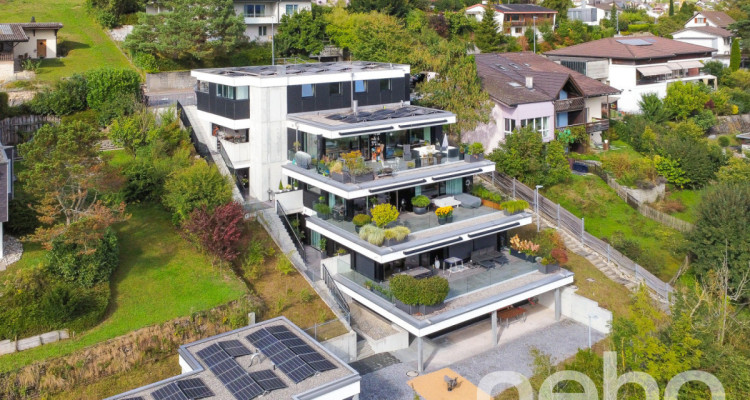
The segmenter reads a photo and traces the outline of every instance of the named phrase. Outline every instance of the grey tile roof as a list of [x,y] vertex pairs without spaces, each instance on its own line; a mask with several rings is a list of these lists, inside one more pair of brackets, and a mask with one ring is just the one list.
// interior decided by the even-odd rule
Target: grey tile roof
[[[593,57],[626,60],[631,60],[661,58],[669,58],[682,55],[690,55],[696,57],[709,57],[715,49],[656,36],[640,36],[638,37],[617,37],[605,38],[568,47],[552,50],[543,54],[547,55],[579,57]],[[647,42],[649,45],[628,44]]]
[[707,20],[722,28],[726,28],[731,24],[735,22],[735,20],[724,12],[720,11],[710,11],[706,10],[704,11],[700,11],[695,13],[692,18],[699,14],[705,16]]
[[25,32],[26,29],[60,29],[64,26],[60,23],[41,23],[32,22],[28,23],[4,23],[0,24],[0,42],[27,42],[29,39]]
[[720,37],[724,37],[724,38],[733,36],[732,32],[722,28],[709,26],[703,26],[699,27],[689,27],[673,33],[678,33],[688,31],[695,31],[704,33]]
[[[493,99],[509,106],[520,104],[551,101],[556,100],[560,91],[569,79],[581,91],[584,97],[589,97],[619,93],[619,90],[571,70],[544,57],[528,52],[512,53],[479,54],[475,56],[478,71],[483,87]],[[533,88],[529,89],[524,86],[527,76],[533,77]]]
[[557,13],[557,11],[552,9],[532,4],[500,4],[495,6],[496,11],[503,13]]

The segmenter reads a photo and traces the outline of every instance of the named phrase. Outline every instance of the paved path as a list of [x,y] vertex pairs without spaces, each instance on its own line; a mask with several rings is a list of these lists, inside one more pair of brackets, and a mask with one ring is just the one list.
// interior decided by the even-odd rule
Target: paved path
[[[558,363],[575,354],[579,348],[586,348],[588,339],[588,327],[570,320],[563,320],[544,328],[534,331],[470,358],[461,359],[460,354],[456,354],[456,360],[450,367],[477,386],[482,377],[491,372],[507,370],[515,371],[531,377],[533,359],[529,352],[532,347],[552,356],[553,363]],[[400,362],[362,376],[360,400],[393,400],[402,399],[409,400],[413,398],[413,392],[406,382],[411,379],[405,374],[416,369],[413,362]],[[604,338],[603,334],[592,330],[592,340],[596,342]],[[504,387],[496,387],[492,394],[496,395],[502,391]],[[425,372],[431,372],[440,368],[440,366],[428,367]]]

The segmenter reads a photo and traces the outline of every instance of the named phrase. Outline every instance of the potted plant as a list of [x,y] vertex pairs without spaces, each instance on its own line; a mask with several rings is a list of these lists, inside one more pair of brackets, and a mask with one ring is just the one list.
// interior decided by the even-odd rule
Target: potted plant
[[469,145],[467,153],[471,156],[469,157],[468,162],[476,162],[484,160],[484,148],[481,142],[474,142],[470,145]]
[[398,211],[395,206],[388,203],[384,203],[374,206],[371,210],[372,220],[378,228],[385,228],[389,224],[397,220],[400,213]]
[[459,160],[464,160],[467,147],[467,144],[463,143],[461,143],[458,145],[459,155]]
[[565,264],[568,260],[567,254],[565,250],[561,248],[554,248],[547,257],[543,257],[538,267],[539,272],[546,274],[555,272],[559,270],[560,266]]
[[414,213],[418,215],[422,215],[427,212],[427,208],[430,204],[430,199],[424,195],[420,195],[412,198],[411,203],[413,207]]
[[327,255],[327,240],[325,237],[321,237],[319,241],[319,249],[323,255]]
[[445,206],[447,207],[440,207],[436,209],[435,213],[438,219],[438,224],[442,225],[448,222],[448,216],[452,216],[453,208],[449,206]]
[[329,167],[330,177],[335,180],[342,183],[349,183],[349,177],[343,173],[343,163],[339,161],[333,161]]
[[394,156],[397,157],[403,157],[404,153],[404,150],[399,148],[394,151]]
[[360,239],[365,240],[371,244],[378,246],[382,245],[385,239],[385,230],[382,229],[374,225],[365,225],[360,229],[359,234]]
[[352,221],[355,226],[355,230],[358,234],[359,233],[362,226],[369,224],[371,220],[370,216],[366,214],[357,214],[353,217]]
[[407,169],[414,169],[416,164],[415,163],[414,161],[410,161],[408,162],[407,163]]
[[440,151],[438,151],[435,155],[437,162],[437,164],[441,164],[442,162],[443,157],[443,153]]

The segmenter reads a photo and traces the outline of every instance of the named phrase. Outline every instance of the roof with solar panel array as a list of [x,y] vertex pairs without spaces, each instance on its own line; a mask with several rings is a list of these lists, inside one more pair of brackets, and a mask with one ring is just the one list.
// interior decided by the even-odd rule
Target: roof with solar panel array
[[345,363],[284,317],[280,317],[182,346],[178,349],[184,374],[109,398],[113,400],[184,400],[207,399],[248,400],[257,399],[287,399],[310,400],[318,398],[336,398],[334,392],[340,393],[343,399],[359,393],[359,374]]
[[199,69],[195,71],[217,75],[237,78],[238,77],[256,77],[265,78],[287,76],[316,75],[330,73],[344,73],[368,71],[388,70],[408,68],[409,67],[401,64],[361,61],[343,61],[341,62],[315,62],[299,64],[294,64],[236,67]]

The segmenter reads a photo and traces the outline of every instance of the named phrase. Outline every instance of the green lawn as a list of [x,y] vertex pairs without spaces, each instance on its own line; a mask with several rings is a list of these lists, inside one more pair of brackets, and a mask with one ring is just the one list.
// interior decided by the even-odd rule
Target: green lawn
[[668,200],[679,200],[685,207],[685,211],[671,213],[671,215],[675,217],[694,224],[696,219],[697,208],[701,201],[705,190],[676,190],[670,190],[667,197]]
[[52,82],[77,72],[81,72],[103,66],[120,67],[131,67],[130,63],[112,40],[108,37],[103,29],[86,10],[85,0],[0,0],[0,22],[29,22],[33,15],[37,22],[59,22],[64,25],[57,35],[63,41],[57,45],[68,49],[67,57],[44,60],[42,66],[37,72],[37,77],[40,81]]
[[612,243],[619,241],[626,244],[619,246],[621,251],[665,281],[671,279],[677,271],[684,256],[678,253],[678,249],[684,239],[680,233],[643,216],[620,199],[612,189],[598,177],[593,175],[581,176],[574,175],[570,183],[557,185],[543,190],[544,195],[579,217],[584,217],[586,231],[599,238],[606,238]]
[[[247,290],[245,285],[231,272],[212,267],[208,259],[197,251],[194,246],[181,237],[171,224],[169,214],[157,205],[136,205],[127,207],[132,219],[116,226],[120,245],[120,264],[112,279],[112,300],[105,320],[96,327],[83,333],[77,333],[75,338],[10,355],[0,357],[0,372],[12,370],[42,359],[64,355],[85,347],[129,332],[147,326],[163,322],[220,305],[242,296]],[[38,247],[26,245],[27,250],[19,265],[11,268],[21,268],[33,265],[41,259],[43,252]]]

